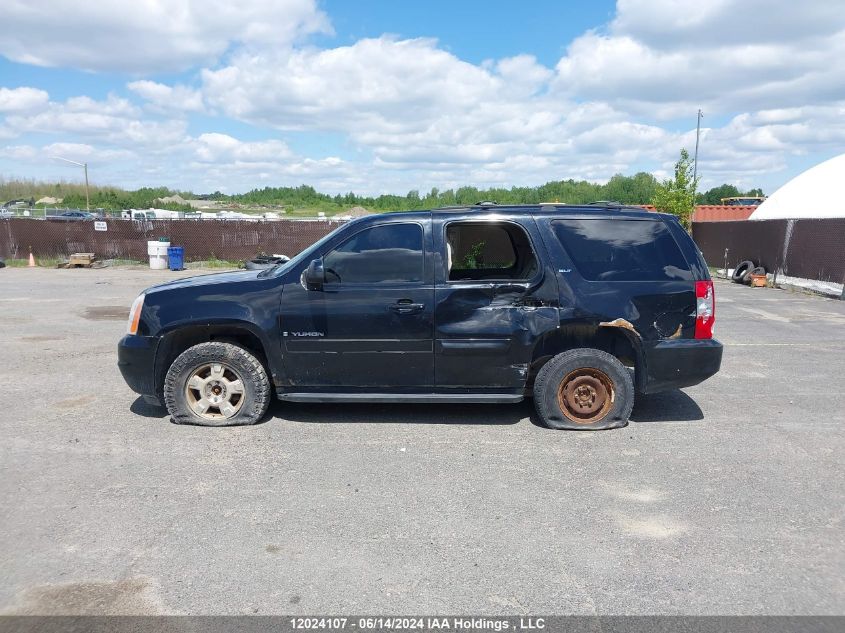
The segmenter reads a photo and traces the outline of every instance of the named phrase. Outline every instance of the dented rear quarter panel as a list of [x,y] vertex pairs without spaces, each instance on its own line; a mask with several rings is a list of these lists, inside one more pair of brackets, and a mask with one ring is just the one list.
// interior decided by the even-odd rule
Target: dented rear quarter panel
[[[584,278],[554,234],[550,221],[560,218],[562,214],[558,213],[553,216],[538,217],[537,221],[560,288],[560,324],[562,328],[579,325],[618,327],[635,334],[638,340],[648,341],[669,338],[693,338],[695,322],[695,301],[694,280],[653,281],[592,281]],[[570,217],[577,219],[607,219],[606,215],[574,213]],[[688,262],[695,278],[702,273],[696,262]]]
[[[653,349],[672,341],[690,341],[694,340],[696,303],[694,280],[710,278],[694,244],[677,223],[657,215],[653,220],[665,222],[689,266],[693,280],[642,281],[592,281],[584,278],[554,234],[551,222],[562,217],[581,219],[607,219],[608,215],[575,209],[569,213],[538,214],[536,218],[546,249],[553,264],[560,291],[559,330],[538,344],[536,356],[553,355],[556,350],[591,345],[606,329],[625,336],[635,351],[637,371],[636,382],[640,391],[651,391],[649,385],[668,384],[663,375],[667,371],[675,371],[674,367],[650,367]],[[686,361],[679,356],[675,356],[679,364]],[[627,220],[614,216],[619,222]]]

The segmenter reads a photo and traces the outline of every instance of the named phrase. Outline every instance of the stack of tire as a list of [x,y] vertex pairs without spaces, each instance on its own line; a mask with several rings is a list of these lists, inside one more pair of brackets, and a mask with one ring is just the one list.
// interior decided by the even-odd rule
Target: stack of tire
[[732,274],[732,279],[735,283],[750,284],[752,275],[766,275],[766,269],[761,266],[755,266],[754,262],[750,260],[746,260],[739,263],[735,268]]

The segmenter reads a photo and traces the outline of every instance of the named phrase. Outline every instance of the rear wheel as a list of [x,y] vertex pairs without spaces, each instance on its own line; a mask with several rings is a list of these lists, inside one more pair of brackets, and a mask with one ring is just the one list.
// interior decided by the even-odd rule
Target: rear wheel
[[544,424],[552,429],[595,430],[623,427],[627,424],[634,403],[634,387],[630,372],[618,359],[600,350],[582,348],[567,351],[554,357],[543,366],[537,376],[534,386],[534,399],[537,412]]
[[164,385],[164,402],[175,423],[214,426],[247,425],[254,424],[260,420],[269,406],[270,394],[270,384],[266,371],[260,361],[248,351],[232,343],[208,342],[191,347],[176,358],[167,373]]

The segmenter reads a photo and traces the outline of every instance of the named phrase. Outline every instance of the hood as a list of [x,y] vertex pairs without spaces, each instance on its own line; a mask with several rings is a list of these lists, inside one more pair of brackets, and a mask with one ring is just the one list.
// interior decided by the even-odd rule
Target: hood
[[236,271],[216,273],[201,275],[174,280],[153,286],[147,289],[145,293],[150,294],[159,291],[171,290],[232,283],[243,282],[253,280],[258,277],[260,271]]

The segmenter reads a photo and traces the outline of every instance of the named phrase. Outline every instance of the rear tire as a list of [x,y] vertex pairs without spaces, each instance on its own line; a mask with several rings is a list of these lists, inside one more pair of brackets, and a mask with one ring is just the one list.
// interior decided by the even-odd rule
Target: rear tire
[[210,426],[252,425],[259,422],[266,412],[269,405],[271,390],[269,378],[263,365],[253,354],[235,344],[218,342],[208,342],[193,346],[177,357],[167,372],[163,392],[165,405],[174,423]]
[[536,410],[543,424],[552,429],[585,430],[597,430],[617,428],[627,425],[634,401],[634,386],[630,371],[615,357],[600,350],[588,348],[568,350],[555,356],[542,367],[535,380],[533,393]]

